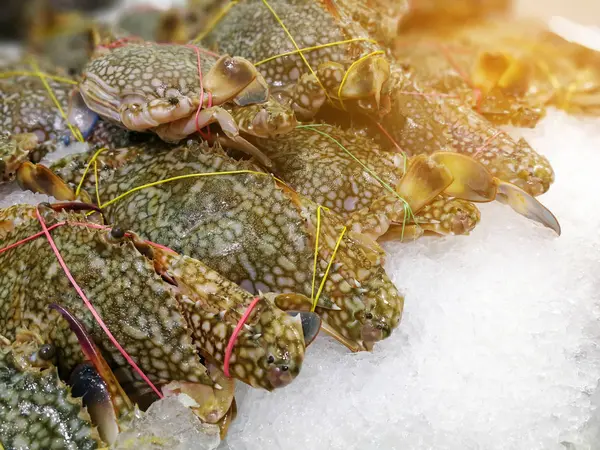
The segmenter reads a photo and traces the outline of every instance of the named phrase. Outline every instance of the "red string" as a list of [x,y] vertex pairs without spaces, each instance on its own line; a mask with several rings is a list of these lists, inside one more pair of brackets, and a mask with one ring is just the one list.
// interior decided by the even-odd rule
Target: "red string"
[[123,46],[129,42],[134,41],[140,41],[140,39],[141,38],[129,36],[131,37],[125,37],[112,42],[108,44],[99,44],[98,47],[100,47],[110,49],[118,48]]
[[65,274],[83,301],[86,306],[90,311],[96,321],[114,345],[130,365],[155,392],[159,398],[163,398],[162,394],[133,360],[112,334],[82,290],[73,277],[65,263],[47,227],[38,207],[36,207],[36,214],[45,235],[55,255]]
[[226,348],[224,359],[224,373],[226,377],[230,378],[229,364],[233,349],[239,333],[250,315],[259,301],[261,297],[255,297],[250,304],[238,322],[229,340],[228,344]]
[[[195,115],[195,123],[197,132],[206,140],[210,137],[210,129],[207,135],[204,134],[199,125],[199,114],[203,107],[204,95],[203,77],[201,63],[200,49],[196,46],[189,44],[185,46],[192,49],[195,51],[197,58],[197,64],[199,81],[200,89],[200,99],[198,108]],[[209,109],[212,105],[212,94],[208,91],[208,99],[207,106]],[[205,53],[213,53],[207,51]]]
[[498,130],[491,136],[477,149],[473,155],[473,158],[477,157],[481,152],[483,152],[496,137],[501,134],[501,130]]
[[[36,206],[36,214],[42,228],[42,231],[3,248],[0,250],[0,254],[39,237],[45,235],[55,255],[67,277],[75,289],[82,299],[96,321],[114,345],[119,351],[130,365],[153,390],[161,398],[163,397],[161,393],[145,374],[133,360],[112,334],[80,287],[74,279],[62,257],[50,233],[51,230],[67,224],[67,222],[60,222],[48,227]],[[72,222],[68,225],[86,226],[84,227],[99,229],[108,229],[111,227],[90,223],[84,223]],[[157,247],[172,251],[171,249],[148,241],[148,243]]]
[[391,142],[396,148],[399,152],[406,154],[406,153],[400,146],[393,138],[390,134],[379,122],[375,122],[375,123],[378,127]]

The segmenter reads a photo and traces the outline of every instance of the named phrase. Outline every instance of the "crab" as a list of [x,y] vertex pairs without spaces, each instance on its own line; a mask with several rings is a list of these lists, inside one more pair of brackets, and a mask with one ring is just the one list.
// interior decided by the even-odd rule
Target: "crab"
[[[376,342],[388,337],[400,321],[404,298],[389,279],[383,267],[383,250],[368,236],[344,228],[344,221],[331,211],[321,208],[249,162],[235,160],[216,147],[193,143],[173,148],[165,144],[145,144],[97,154],[99,197],[103,203],[135,188],[140,188],[109,205],[103,204],[103,210],[111,222],[136,229],[145,237],[162,243],[201,260],[226,277],[251,292],[281,292],[290,294],[274,300],[281,308],[303,311],[314,308],[323,320],[323,329],[354,351],[372,349]],[[75,198],[75,188],[79,183],[91,157],[90,153],[71,156],[51,166],[51,173],[63,183],[47,183],[49,169],[27,163],[21,182],[28,189],[60,195],[71,188],[67,198]],[[93,171],[83,178],[81,198],[96,199]],[[186,178],[145,188],[139,186],[178,176]]]
[[[135,422],[144,416],[138,406],[132,402],[84,326],[70,311],[54,303],[50,309],[58,312],[74,333],[86,360],[69,372],[64,370],[59,347],[46,342],[39,334],[20,328],[13,342],[0,335],[0,384],[2,391],[0,398],[0,414],[2,421],[0,428],[0,442],[7,448],[46,448],[61,443],[60,448],[74,449],[102,448],[115,445],[121,431],[135,427]],[[195,393],[195,399],[204,403],[195,405],[188,395],[181,396],[175,382],[164,389],[167,398],[181,402],[180,410],[194,404],[199,429],[214,433],[226,434],[230,422],[235,415],[234,382],[219,375],[219,371],[209,365],[209,374],[214,382],[214,386],[204,386]],[[220,417],[215,425],[208,424],[205,420],[213,420]]]
[[[270,113],[269,88],[263,78],[249,61],[239,57],[220,56],[196,46],[167,45],[139,42],[128,42],[111,47],[103,47],[85,68],[79,88],[81,96],[87,107],[101,116],[134,131],[151,131],[167,142],[177,142],[193,134],[212,123],[218,123],[225,136],[217,136],[220,141],[253,155],[267,165],[268,161],[256,148],[240,135],[240,131],[260,136],[276,136],[284,133],[295,127],[295,118],[291,112],[286,116],[290,118],[289,124],[279,119],[282,115]],[[248,107],[257,112],[249,127],[241,131],[232,116],[238,110]]]
[[[457,99],[441,96],[431,92],[421,86],[420,79],[422,74],[416,69],[408,75],[405,68],[394,64],[393,75],[395,82],[394,94],[392,98],[392,111],[382,119],[380,125],[389,132],[395,142],[409,154],[430,154],[442,151],[457,152],[474,159],[484,165],[493,177],[515,186],[534,196],[540,195],[547,191],[554,180],[554,172],[547,158],[534,150],[527,141],[521,138],[517,142],[506,132],[496,127],[466,104]],[[379,130],[374,128],[374,132],[380,134]]]
[[[273,297],[255,296],[222,277],[199,261],[147,242],[120,228],[107,228],[94,222],[94,216],[64,211],[65,208],[89,208],[83,203],[68,203],[37,207],[20,205],[0,211],[2,242],[7,246],[39,232],[41,219],[50,227],[58,223],[65,223],[51,232],[64,261],[104,322],[123,348],[155,384],[162,385],[177,381],[178,388],[192,397],[197,383],[210,386],[215,385],[197,354],[198,350],[207,361],[216,366],[224,366],[228,342],[243,313],[254,299],[255,305],[233,347],[229,365],[235,378],[253,386],[270,390],[287,385],[299,374],[306,344],[304,333],[313,324],[311,335],[318,329],[318,317],[311,313],[285,313],[275,306]],[[72,370],[80,361],[80,351],[73,348],[70,331],[63,326],[58,313],[47,311],[49,303],[57,303],[71,311],[84,325],[100,348],[119,366],[126,365],[122,355],[105,335],[73,288],[58,264],[51,248],[44,239],[34,239],[0,254],[3,269],[0,307],[5,311],[0,327],[0,333],[12,340],[20,327],[37,333],[61,350],[65,367]]]
[[474,86],[482,91],[484,98],[492,97],[492,101],[501,96],[513,96],[509,99],[518,104],[524,104],[543,111],[548,105],[577,114],[598,115],[600,111],[600,71],[598,67],[600,60],[600,53],[590,48],[566,40],[535,21],[522,20],[517,22],[487,21],[462,30],[457,30],[450,36],[451,42],[455,42],[459,49],[464,49],[461,68],[471,79]]
[[[293,84],[292,91],[303,84],[294,82],[302,76],[311,80],[312,88],[302,86],[300,106],[291,93],[291,101],[300,120],[311,119],[318,111],[326,122],[335,121],[340,114],[322,107],[329,96],[332,106],[340,106],[339,99],[349,112],[357,112],[380,122],[408,154],[432,153],[445,150],[462,153],[475,158],[487,166],[493,176],[517,186],[532,195],[540,195],[548,189],[555,176],[547,159],[537,153],[523,140],[516,142],[458,100],[441,96],[432,96],[420,80],[424,76],[415,68],[403,66],[386,54],[384,50],[369,40],[369,32],[349,19],[358,10],[353,2],[325,2],[305,0],[291,3],[279,1],[268,3],[283,21],[300,48],[307,48],[305,56],[308,63],[317,72],[301,75],[307,70],[305,62],[297,55],[291,41],[266,4],[260,0],[250,0],[234,4],[201,42],[241,55],[256,63],[280,100],[285,100],[285,95],[277,95],[275,91],[280,87],[284,90]],[[358,110],[343,98],[337,98],[321,88],[318,83],[334,87],[333,91],[343,93],[344,87],[370,94],[357,100]],[[357,58],[348,57],[348,47],[360,47]],[[349,38],[354,42],[339,45],[335,44]],[[261,29],[270,32],[256,33],[257,22]],[[339,71],[331,69],[337,64],[343,66]],[[310,114],[303,114],[303,106]],[[322,64],[325,70],[317,70]]]
[[414,67],[420,74],[421,86],[432,95],[438,93],[442,96],[452,96],[467,104],[495,125],[511,125],[525,127],[534,127],[545,114],[544,101],[533,101],[525,99],[525,94],[528,89],[527,82],[529,68],[520,61],[502,56],[493,52],[480,53],[476,46],[450,41],[447,37],[413,36],[409,34],[396,39],[394,50],[394,54],[399,63],[407,67]]
[[[274,0],[267,3],[260,0],[246,0],[237,3],[211,28],[206,28],[201,35],[203,43],[210,48],[244,57],[256,64],[277,97],[291,104],[300,119],[307,120],[313,117],[326,102],[333,106],[378,115],[386,111],[385,86],[390,74],[389,63],[382,50],[352,18],[345,9],[330,1],[310,0],[293,1]],[[306,49],[300,56],[297,49]]]
[[[483,164],[459,154],[446,152],[435,153],[428,158],[423,155],[409,159],[397,152],[385,151],[372,140],[348,129],[344,130],[328,124],[303,125],[291,133],[276,140],[258,139],[257,146],[272,160],[274,173],[299,192],[314,201],[333,210],[342,217],[353,230],[377,239],[389,231],[396,235],[406,232],[413,237],[420,226],[419,211],[435,199],[436,209],[424,211],[425,218],[438,219],[443,226],[435,226],[437,221],[423,220],[421,232],[468,233],[479,220],[479,211],[467,201],[487,202],[499,197],[525,216],[540,222],[560,234],[560,226],[552,214],[535,199],[517,187],[493,178]],[[465,201],[461,206],[455,201],[451,209],[438,195],[456,197]],[[456,215],[442,217],[444,210]],[[418,215],[414,219],[409,216],[409,210]]]
[[[23,448],[50,448],[51,445],[70,450],[83,449],[95,449],[105,445],[84,406],[81,399],[73,397],[70,389],[59,377],[57,369],[52,360],[54,347],[46,345],[40,345],[34,340],[11,342],[3,337],[0,346],[0,443],[4,449]],[[87,383],[87,387],[91,389],[95,387],[92,383]]]
[[[71,90],[76,82],[61,70],[47,63],[30,60],[6,64],[1,67],[0,71],[9,75],[5,78],[0,78],[0,96],[2,100],[0,108],[0,133],[8,133],[15,136],[28,134],[28,146],[33,146],[31,153],[32,160],[39,160],[47,153],[55,149],[59,140],[67,141],[74,140],[68,122],[65,118],[68,110],[69,95]],[[94,115],[89,114],[79,116],[80,131],[83,137],[87,136],[95,121]],[[55,104],[52,96],[53,94],[60,107]],[[61,115],[61,109],[65,116]]]

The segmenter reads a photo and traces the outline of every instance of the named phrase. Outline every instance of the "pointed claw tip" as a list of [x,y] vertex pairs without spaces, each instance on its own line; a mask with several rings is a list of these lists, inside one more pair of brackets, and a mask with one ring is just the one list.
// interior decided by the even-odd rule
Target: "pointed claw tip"
[[319,315],[313,312],[303,311],[289,311],[288,314],[293,317],[299,316],[301,322],[303,335],[304,337],[306,348],[314,341],[320,330],[321,326],[321,319]]

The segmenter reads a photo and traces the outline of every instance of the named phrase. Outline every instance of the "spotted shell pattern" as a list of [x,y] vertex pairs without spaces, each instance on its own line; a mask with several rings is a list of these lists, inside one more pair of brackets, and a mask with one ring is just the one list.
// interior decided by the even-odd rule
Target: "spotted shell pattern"
[[[250,292],[300,293],[312,297],[312,279],[317,221],[317,208],[315,204],[277,185],[270,175],[259,173],[239,173],[185,179],[139,190],[105,209],[110,220],[125,227],[134,226],[146,238],[168,245],[175,250],[197,258]],[[330,324],[346,337],[360,341],[360,327],[365,324],[365,314],[372,310],[373,320],[389,334],[399,321],[404,300],[385,273],[379,255],[372,257],[348,232],[342,240],[319,300],[318,314],[332,319]],[[234,160],[216,149],[196,146],[189,147],[134,147],[100,155],[100,198],[106,201],[135,187],[159,180],[186,174],[246,170],[258,170],[254,166]],[[344,224],[331,212],[322,215],[317,281],[322,279]],[[52,167],[65,181],[75,184],[79,182],[90,154],[80,154],[67,159]],[[94,199],[94,183],[91,177],[83,184]]]
[[0,443],[4,449],[23,448],[62,448],[68,450],[91,450],[102,446],[97,431],[92,425],[89,415],[84,412],[81,400],[71,397],[70,390],[60,379],[55,366],[43,370],[20,367],[15,361],[13,352],[10,348],[0,349]]

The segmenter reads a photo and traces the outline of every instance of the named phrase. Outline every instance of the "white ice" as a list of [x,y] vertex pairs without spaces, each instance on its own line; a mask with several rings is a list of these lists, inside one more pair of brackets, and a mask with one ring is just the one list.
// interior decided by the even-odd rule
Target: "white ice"
[[[600,449],[600,347],[600,201],[600,120],[577,119],[553,110],[535,130],[520,131],[538,151],[548,156],[556,172],[556,182],[540,200],[556,214],[564,230],[561,238],[523,218],[501,204],[482,205],[482,222],[470,236],[420,240],[411,244],[388,244],[387,271],[407,296],[404,316],[399,329],[371,353],[351,354],[334,341],[320,337],[310,348],[300,376],[289,386],[273,393],[238,386],[239,413],[222,448],[231,450],[408,449],[446,449],[577,450]],[[6,189],[0,192],[0,208],[14,202],[48,201],[40,196],[13,194],[6,199]],[[160,421],[167,430],[177,423]]]
[[144,450],[214,450],[218,445],[220,441],[218,426],[201,423],[192,410],[185,406],[175,397],[167,397],[152,404],[146,413],[140,413],[126,429],[121,431],[114,446],[114,450],[129,450],[133,449]]
[[407,296],[404,318],[398,330],[372,353],[351,354],[329,339],[319,339],[310,348],[300,377],[287,388],[271,393],[240,387],[240,412],[225,443],[233,450],[268,449],[531,449],[600,448],[599,418],[594,410],[600,399],[591,400],[600,378],[600,204],[597,196],[600,164],[600,121],[575,119],[560,112],[552,112],[536,129],[523,133],[536,149],[550,158],[557,176],[549,192],[540,198],[558,217],[564,230],[561,238],[521,217],[502,204],[482,205],[482,222],[470,236],[420,240],[408,245],[388,244],[387,271]]

